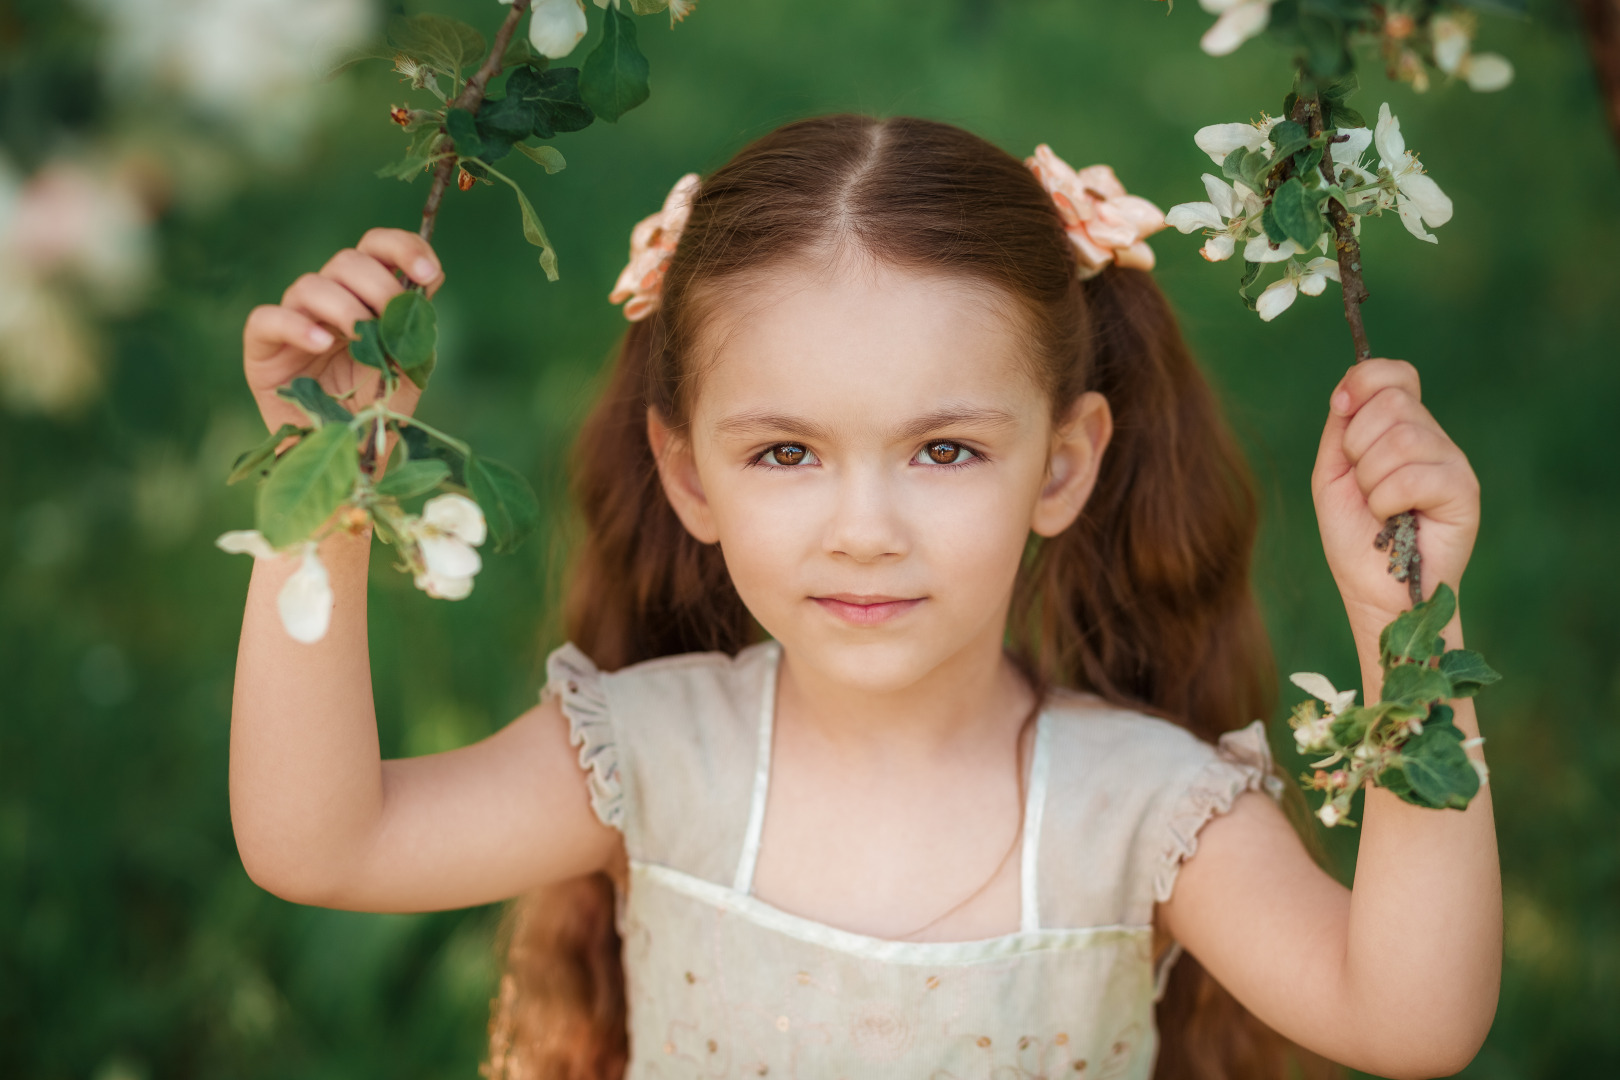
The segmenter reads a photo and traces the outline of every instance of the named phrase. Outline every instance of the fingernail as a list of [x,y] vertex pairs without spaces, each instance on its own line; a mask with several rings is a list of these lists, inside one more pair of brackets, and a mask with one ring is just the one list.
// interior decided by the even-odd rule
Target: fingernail
[[311,344],[317,348],[324,349],[329,347],[333,344],[335,339],[331,333],[324,329],[317,327],[308,332],[307,337]]
[[1332,395],[1330,402],[1330,407],[1333,411],[1342,415],[1348,413],[1351,401],[1350,396],[1347,392],[1341,390]]
[[438,267],[429,259],[422,257],[415,262],[412,271],[413,278],[420,283],[426,283],[434,279],[438,273]]

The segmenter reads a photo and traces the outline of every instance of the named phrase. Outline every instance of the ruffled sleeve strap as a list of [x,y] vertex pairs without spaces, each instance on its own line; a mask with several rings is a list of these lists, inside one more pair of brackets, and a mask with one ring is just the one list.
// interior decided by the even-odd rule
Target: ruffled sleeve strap
[[602,682],[603,674],[583,652],[570,643],[553,651],[546,660],[547,682],[541,698],[556,697],[569,724],[570,744],[579,747],[578,762],[586,772],[592,809],[603,824],[624,831],[625,798],[620,767],[620,751],[607,697]]
[[1280,801],[1285,789],[1284,781],[1275,774],[1264,722],[1257,720],[1243,728],[1221,735],[1210,759],[1192,775],[1191,781],[1170,804],[1163,843],[1154,878],[1154,899],[1160,903],[1169,900],[1182,863],[1196,852],[1199,832],[1216,814],[1228,812],[1240,794],[1250,791],[1263,791]]

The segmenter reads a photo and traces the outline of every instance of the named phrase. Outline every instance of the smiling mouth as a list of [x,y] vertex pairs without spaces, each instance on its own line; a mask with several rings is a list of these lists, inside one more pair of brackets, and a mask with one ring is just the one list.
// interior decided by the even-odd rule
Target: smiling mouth
[[877,625],[899,617],[922,603],[924,598],[901,598],[878,595],[840,594],[810,597],[822,608],[837,618],[851,625],[862,626]]

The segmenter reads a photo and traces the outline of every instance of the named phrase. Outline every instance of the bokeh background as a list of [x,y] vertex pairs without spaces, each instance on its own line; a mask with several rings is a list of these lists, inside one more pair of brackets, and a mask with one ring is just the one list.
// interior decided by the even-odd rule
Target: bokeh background
[[[499,908],[410,916],[339,913],[285,904],[246,879],[231,840],[226,779],[231,676],[249,560],[218,553],[213,537],[251,522],[251,491],[222,483],[233,455],[263,435],[239,371],[239,333],[245,314],[374,224],[414,227],[426,187],[373,177],[405,144],[386,111],[408,93],[381,63],[326,81],[312,74],[379,26],[388,9],[368,0],[11,0],[0,7],[0,1076],[41,1079],[474,1077],[496,971],[491,945]],[[1435,247],[1414,242],[1391,216],[1366,230],[1374,349],[1418,363],[1429,404],[1472,458],[1483,483],[1485,524],[1462,594],[1470,639],[1508,678],[1482,701],[1506,879],[1506,968],[1499,1017],[1470,1078],[1620,1076],[1620,572],[1620,422],[1620,174],[1578,28],[1562,0],[1537,0],[1528,20],[1484,17],[1481,46],[1511,55],[1519,78],[1502,94],[1441,85],[1422,95],[1367,70],[1357,105],[1370,116],[1387,99],[1457,210]],[[1020,156],[1044,140],[1077,165],[1102,160],[1160,206],[1202,197],[1194,129],[1278,109],[1289,78],[1287,57],[1262,38],[1223,60],[1197,50],[1208,15],[1140,0],[839,0],[792,5],[709,0],[672,32],[661,15],[639,21],[654,94],[620,122],[558,139],[570,166],[556,177],[514,164],[559,248],[562,281],[546,283],[504,188],[451,194],[440,219],[442,360],[422,414],[526,472],[549,508],[543,534],[515,556],[490,558],[469,600],[431,602],[378,557],[372,587],[372,655],[383,746],[389,756],[433,752],[484,737],[534,701],[553,628],[567,446],[624,322],[604,298],[626,255],[628,231],[686,170],[711,171],[746,140],[794,117],[841,109],[933,116],[966,125]],[[1203,263],[1194,237],[1156,236],[1160,279],[1239,427],[1266,495],[1257,571],[1282,670],[1314,669],[1350,684],[1355,661],[1316,534],[1306,482],[1327,395],[1350,357],[1336,288],[1265,326],[1235,298],[1237,269]],[[431,7],[494,30],[502,13],[493,0],[435,0]],[[1353,873],[1355,833],[1329,837],[1339,871]],[[1281,714],[1271,719],[1280,760],[1297,767]],[[1402,927],[1388,927],[1388,965],[1403,970]]]

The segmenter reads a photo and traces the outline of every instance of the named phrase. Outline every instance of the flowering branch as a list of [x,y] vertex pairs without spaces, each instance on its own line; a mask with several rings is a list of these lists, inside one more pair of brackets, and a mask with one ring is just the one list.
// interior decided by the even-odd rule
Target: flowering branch
[[[507,50],[518,22],[529,7],[530,0],[513,0],[488,54],[477,71],[467,82],[450,105],[475,114],[484,101],[488,81],[501,70]],[[454,155],[447,155],[438,162],[424,207],[419,233],[424,240],[431,240],[441,202],[456,166]]]

